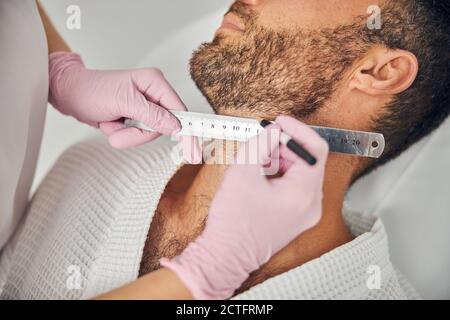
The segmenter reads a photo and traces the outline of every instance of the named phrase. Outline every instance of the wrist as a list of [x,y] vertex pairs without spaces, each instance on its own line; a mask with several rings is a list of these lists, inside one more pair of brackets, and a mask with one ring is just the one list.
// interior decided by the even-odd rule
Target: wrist
[[84,64],[81,57],[78,53],[72,52],[61,51],[57,51],[49,54],[49,63],[51,64],[55,62],[59,62],[64,61],[64,62],[71,61],[75,61],[79,63],[84,66]]
[[80,55],[76,53],[68,52],[54,52],[49,55],[49,102],[57,108],[58,108],[61,101],[67,93],[64,92],[63,88],[66,88],[66,82],[65,78],[68,73],[76,69],[84,68],[84,64]]
[[87,119],[83,114],[86,104],[78,103],[82,97],[83,90],[80,89],[88,86],[86,79],[86,68],[79,54],[68,52],[56,52],[49,55],[49,103],[57,110],[63,114],[73,117],[79,121],[97,128],[99,123]]

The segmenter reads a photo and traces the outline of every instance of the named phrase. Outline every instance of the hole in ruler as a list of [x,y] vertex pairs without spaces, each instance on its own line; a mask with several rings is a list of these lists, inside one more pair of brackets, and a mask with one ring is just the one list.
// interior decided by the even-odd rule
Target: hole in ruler
[[372,143],[372,147],[374,148],[378,148],[379,147],[379,143],[377,141],[373,141]]

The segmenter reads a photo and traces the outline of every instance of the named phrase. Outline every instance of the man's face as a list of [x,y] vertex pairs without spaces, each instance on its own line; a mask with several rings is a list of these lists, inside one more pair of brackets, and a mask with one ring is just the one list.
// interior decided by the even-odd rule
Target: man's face
[[[380,5],[380,1],[368,0],[261,0],[241,0],[235,2],[236,6],[239,3],[257,15],[257,22],[258,26],[275,31],[294,30],[319,30],[325,28],[335,28],[338,26],[352,24],[356,16],[364,15],[368,7],[375,4]],[[229,14],[240,26],[245,26],[245,21],[241,22],[238,21],[244,17],[239,17],[239,12]],[[231,11],[235,10],[232,7]]]
[[370,48],[361,39],[358,33],[365,25],[365,19],[368,6],[374,4],[374,0],[243,0],[236,1],[225,16],[224,22],[217,32],[212,43],[203,44],[195,53],[191,61],[191,74],[197,85],[217,113],[242,116],[274,118],[281,114],[293,115],[302,120],[313,115],[333,96],[344,74],[354,61]]

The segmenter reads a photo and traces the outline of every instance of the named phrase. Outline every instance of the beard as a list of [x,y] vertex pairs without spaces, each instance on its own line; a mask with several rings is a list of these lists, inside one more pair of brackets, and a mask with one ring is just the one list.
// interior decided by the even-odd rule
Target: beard
[[314,114],[331,98],[345,72],[369,47],[361,38],[361,30],[364,25],[361,21],[349,26],[342,26],[336,29],[326,29],[318,31],[291,30],[275,31],[259,26],[257,22],[257,15],[244,4],[237,2],[229,10],[246,22],[246,31],[235,44],[219,33],[212,42],[203,44],[194,54],[190,62],[191,75],[198,88],[206,98],[216,113],[234,115],[249,115],[256,117],[275,118],[279,115],[289,115],[301,120]]

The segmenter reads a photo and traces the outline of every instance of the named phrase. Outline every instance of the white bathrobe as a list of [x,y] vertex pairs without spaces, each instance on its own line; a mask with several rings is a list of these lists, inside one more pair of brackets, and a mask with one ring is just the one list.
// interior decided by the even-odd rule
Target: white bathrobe
[[[68,150],[59,160],[40,187],[34,197],[26,219],[7,247],[0,259],[0,290],[2,298],[11,299],[80,299],[92,297],[131,282],[138,277],[140,263],[148,231],[160,198],[167,184],[181,166],[181,159],[171,152],[172,145],[162,140],[133,150],[121,151],[112,149],[102,140],[90,140]],[[267,281],[236,297],[238,299],[404,299],[417,298],[417,294],[396,270],[390,261],[387,236],[381,221],[375,221],[347,208],[344,213],[350,228],[356,239],[318,258]]]

